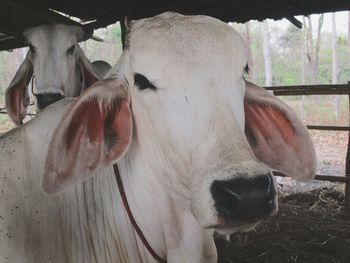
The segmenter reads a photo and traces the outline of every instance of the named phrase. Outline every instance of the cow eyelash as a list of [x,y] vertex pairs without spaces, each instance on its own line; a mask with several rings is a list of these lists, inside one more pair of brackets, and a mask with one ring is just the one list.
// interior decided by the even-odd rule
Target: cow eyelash
[[157,89],[157,87],[152,84],[146,77],[141,74],[137,73],[135,73],[134,76],[134,80],[135,84],[138,88],[139,90],[143,90],[150,89],[154,91],[158,90]]
[[75,45],[72,45],[72,46],[68,48],[66,52],[67,56],[72,55],[75,49]]

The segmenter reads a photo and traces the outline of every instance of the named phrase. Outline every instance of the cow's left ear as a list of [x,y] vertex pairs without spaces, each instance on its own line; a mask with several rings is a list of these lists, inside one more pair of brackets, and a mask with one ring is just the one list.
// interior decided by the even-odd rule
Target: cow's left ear
[[84,53],[79,46],[78,49],[78,53],[79,55],[77,61],[79,69],[80,70],[83,84],[80,91],[78,95],[79,95],[84,91],[94,84],[97,81],[102,79],[100,75],[98,73],[94,68],[92,64],[87,58],[84,54]]
[[25,117],[27,113],[27,108],[29,104],[29,93],[27,87],[32,77],[33,73],[33,67],[30,61],[31,52],[29,51],[27,54],[25,59],[20,66],[5,93],[5,103],[7,111],[9,116],[16,125],[20,125]]
[[67,114],[62,119],[54,134],[50,143],[45,165],[42,186],[44,192],[51,194],[62,192],[68,187],[76,184],[90,177],[97,168],[102,168],[114,162],[126,152],[131,141],[132,127],[132,117],[129,105],[129,100],[127,91],[124,85],[118,80],[107,79],[96,83],[81,96],[77,100]]
[[264,89],[246,81],[246,92],[244,101],[245,115],[245,134],[258,160],[263,162],[272,168],[298,180],[308,180],[313,179],[316,171],[316,156],[314,147],[310,136],[306,128],[293,111],[286,104]]

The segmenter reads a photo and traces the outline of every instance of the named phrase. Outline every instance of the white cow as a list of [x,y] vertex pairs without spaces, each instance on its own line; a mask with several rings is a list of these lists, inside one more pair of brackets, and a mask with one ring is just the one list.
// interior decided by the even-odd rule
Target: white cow
[[22,63],[6,91],[5,97],[6,107],[10,117],[16,125],[21,124],[23,119],[26,115],[27,107],[29,103],[29,95],[30,89],[27,87],[33,75],[36,86],[34,93],[38,110],[41,110],[52,103],[64,97],[73,97],[77,96],[88,87],[101,78],[85,55],[78,42],[91,36],[86,34],[81,27],[56,24],[54,25],[45,25],[27,29],[23,34],[28,42],[30,47],[25,59]]
[[[0,141],[0,148],[6,149],[0,160],[1,175],[6,177],[1,184],[2,199],[0,214],[5,220],[0,218],[0,228],[7,231],[0,233],[0,253],[11,262],[115,262],[157,262],[141,241],[130,222],[118,192],[111,163],[117,162],[130,208],[145,237],[157,255],[168,262],[216,262],[217,257],[212,235],[214,230],[225,233],[251,229],[263,218],[273,215],[278,210],[275,186],[269,167],[278,169],[298,179],[311,179],[315,171],[315,153],[307,130],[286,105],[262,89],[244,81],[243,74],[247,59],[244,43],[233,29],[220,21],[204,16],[189,17],[173,13],[165,13],[155,17],[135,22],[129,32],[124,53],[108,79],[97,83],[77,100],[67,113],[63,113],[68,106],[54,105],[31,122],[7,134]],[[48,197],[43,196],[37,184],[38,176],[43,171],[42,187],[46,193],[64,193]],[[55,132],[52,126],[63,115],[61,122]],[[44,170],[42,163],[48,149]]]

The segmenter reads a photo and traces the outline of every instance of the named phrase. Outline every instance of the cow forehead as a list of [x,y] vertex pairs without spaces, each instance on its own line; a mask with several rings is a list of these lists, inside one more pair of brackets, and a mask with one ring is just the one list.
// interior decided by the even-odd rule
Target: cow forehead
[[71,26],[59,24],[52,25],[45,25],[37,27],[26,29],[23,34],[28,41],[33,44],[38,48],[52,47],[60,48],[60,47],[64,48],[68,45],[70,45],[77,42],[77,39],[81,37],[84,33],[81,27],[75,26]]
[[180,56],[186,56],[190,53],[198,51],[205,51],[205,47],[218,50],[222,49],[221,52],[228,52],[227,47],[236,49],[243,52],[245,44],[239,34],[231,27],[225,23],[213,18],[205,16],[185,16],[175,13],[165,13],[154,17],[137,21],[132,27],[130,34],[130,48],[133,49],[155,49],[161,52],[163,51]]
[[241,75],[248,59],[247,49],[243,40],[237,32],[231,27],[225,23],[213,18],[205,16],[185,16],[175,13],[165,13],[154,17],[137,21],[133,24],[128,37],[129,44],[130,62],[134,72],[144,73],[148,72],[156,78],[159,76],[167,76],[167,78],[179,78],[188,74],[210,76],[214,77],[227,76],[231,76],[237,74]]

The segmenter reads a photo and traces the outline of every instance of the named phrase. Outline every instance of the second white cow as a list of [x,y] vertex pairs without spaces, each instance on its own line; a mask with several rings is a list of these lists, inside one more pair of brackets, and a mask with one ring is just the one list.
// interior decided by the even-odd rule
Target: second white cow
[[33,92],[36,98],[36,105],[38,110],[41,110],[52,103],[65,97],[74,97],[79,95],[88,87],[101,78],[85,55],[78,42],[91,36],[86,34],[82,28],[77,26],[71,26],[60,24],[44,25],[27,29],[23,34],[28,42],[30,47],[25,59],[20,66],[18,70],[5,93],[5,101],[7,110],[10,117],[16,125],[20,125],[26,114],[29,103],[29,91],[28,84],[32,78],[35,83],[35,89]]

